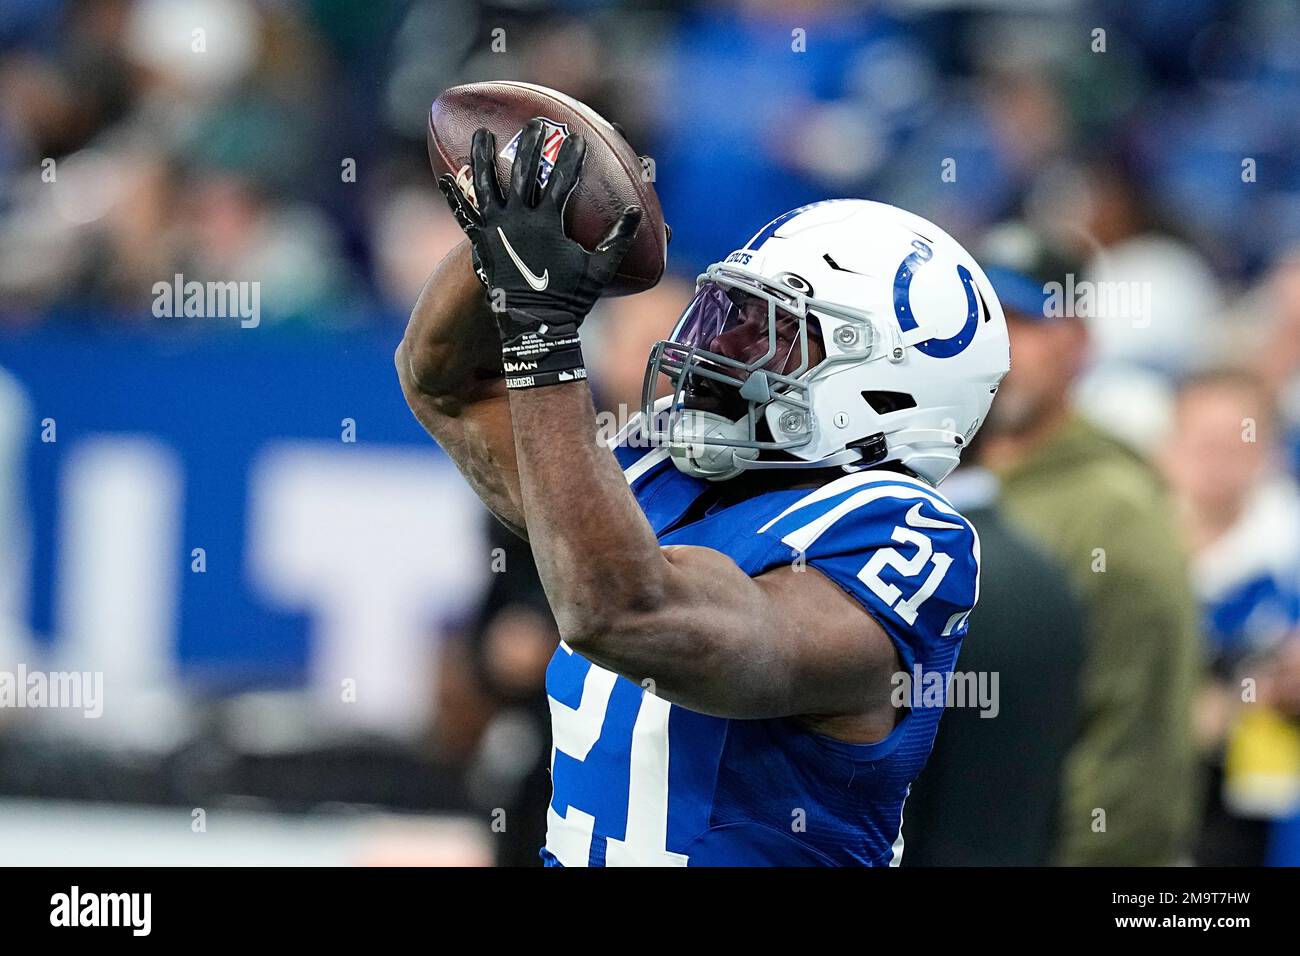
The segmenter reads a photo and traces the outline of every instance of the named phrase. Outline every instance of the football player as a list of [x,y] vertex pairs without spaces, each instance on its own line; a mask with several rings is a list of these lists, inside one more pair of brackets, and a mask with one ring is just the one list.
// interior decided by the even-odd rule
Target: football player
[[[699,277],[696,295],[670,334],[649,355],[643,410],[613,443],[600,442],[577,331],[630,244],[641,214],[632,206],[594,250],[565,236],[562,210],[583,166],[584,142],[577,133],[566,140],[543,188],[537,186],[543,125],[535,119],[523,132],[505,192],[495,178],[493,137],[479,129],[472,147],[474,206],[451,181],[442,186],[470,240],[438,266],[421,296],[395,360],[407,402],[493,513],[529,541],[562,638],[546,677],[553,728],[552,793],[543,858],[548,865],[896,865],[901,858],[903,801],[931,750],[952,670],[978,593],[979,545],[972,526],[936,490],[980,425],[1010,361],[1005,319],[992,288],[975,261],[943,230],[895,207],[861,200],[828,200],[785,213]],[[665,378],[672,395],[654,400]]]

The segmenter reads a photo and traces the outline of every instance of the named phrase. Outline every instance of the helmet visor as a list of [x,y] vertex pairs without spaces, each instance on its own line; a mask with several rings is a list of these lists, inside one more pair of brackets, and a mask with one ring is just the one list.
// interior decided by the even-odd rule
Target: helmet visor
[[[762,372],[775,393],[782,392],[782,380],[788,381],[819,364],[825,357],[820,325],[814,315],[798,316],[772,299],[734,286],[709,281],[702,283],[668,340],[668,357],[679,359],[690,371],[673,382],[680,395],[680,407],[714,412],[734,421],[746,416],[748,401],[740,392],[753,373]],[[670,379],[677,368],[664,368]]]
[[712,280],[702,284],[669,338],[671,342],[730,360],[750,371],[761,369],[781,375],[796,375],[818,364],[825,356],[819,323],[812,314],[802,319],[773,301],[736,287],[726,287]]

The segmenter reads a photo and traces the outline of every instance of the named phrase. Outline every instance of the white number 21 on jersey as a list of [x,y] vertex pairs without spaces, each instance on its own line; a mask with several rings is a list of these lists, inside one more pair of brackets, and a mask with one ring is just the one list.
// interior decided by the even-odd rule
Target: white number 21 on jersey
[[[668,729],[671,705],[650,693],[642,691],[631,735],[626,793],[614,785],[600,794],[596,804],[583,808],[568,805],[562,814],[548,806],[547,847],[564,866],[587,866],[597,820],[607,812],[612,818],[627,816],[623,839],[608,838],[605,864],[612,866],[686,866],[687,857],[667,850],[669,742]],[[606,719],[618,676],[591,663],[583,681],[581,701],[576,709],[549,697],[555,750],[577,761],[585,761],[600,746],[629,746],[629,742],[604,739]],[[567,645],[561,644],[559,653],[573,656]]]
[[[911,557],[904,557],[897,548],[879,548],[859,573],[858,578],[909,625],[915,623],[921,605],[935,593],[952,563],[951,557],[943,553],[935,553],[930,538],[912,527],[896,526],[891,536],[895,542],[913,546],[915,550]],[[881,571],[888,567],[893,569],[902,577],[915,578],[931,563],[933,568],[916,591],[904,599],[900,588],[881,579]],[[919,504],[909,511],[907,519],[908,525],[958,529],[962,526],[922,516]]]

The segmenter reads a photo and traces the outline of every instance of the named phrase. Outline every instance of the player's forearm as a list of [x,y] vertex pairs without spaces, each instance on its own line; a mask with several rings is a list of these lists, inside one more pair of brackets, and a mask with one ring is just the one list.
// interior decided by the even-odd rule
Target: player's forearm
[[500,346],[482,286],[473,272],[470,243],[464,240],[440,262],[426,283],[413,309],[395,362],[404,386],[435,399],[473,400],[483,393],[485,385],[500,379],[502,370]]
[[541,579],[562,634],[573,645],[594,642],[616,632],[618,619],[642,614],[661,604],[669,568],[652,530],[636,502],[612,453],[599,439],[590,391],[584,381],[542,388],[510,390],[510,399],[522,496],[528,524],[528,532]]
[[748,717],[790,713],[792,670],[771,663],[776,650],[754,636],[749,614],[764,606],[762,590],[729,559],[705,549],[687,549],[677,560],[688,565],[684,573],[663,550],[630,489],[614,456],[599,438],[588,385],[580,381],[557,386],[509,391],[522,495],[534,557],[562,637],[573,650],[637,683],[650,679],[665,698],[703,712]]
[[485,304],[484,290],[473,272],[469,243],[464,241],[445,257],[430,277],[413,310],[403,341],[395,353],[395,363],[403,394],[416,418],[451,458],[484,504],[506,525],[523,537],[524,519],[514,458],[514,443],[495,326]]

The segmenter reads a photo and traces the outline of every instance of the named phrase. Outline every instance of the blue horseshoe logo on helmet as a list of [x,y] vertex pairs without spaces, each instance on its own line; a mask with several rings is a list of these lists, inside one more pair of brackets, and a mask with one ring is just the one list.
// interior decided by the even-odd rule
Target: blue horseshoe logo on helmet
[[[948,358],[959,354],[969,346],[978,326],[978,319],[982,303],[978,298],[971,273],[965,266],[958,264],[957,272],[966,294],[968,310],[966,320],[962,328],[951,337],[944,339],[931,338],[916,344],[917,349],[933,358]],[[913,241],[913,250],[900,264],[893,281],[893,301],[895,314],[903,333],[919,328],[910,305],[910,286],[917,270],[934,256],[930,244],[918,239]]]

